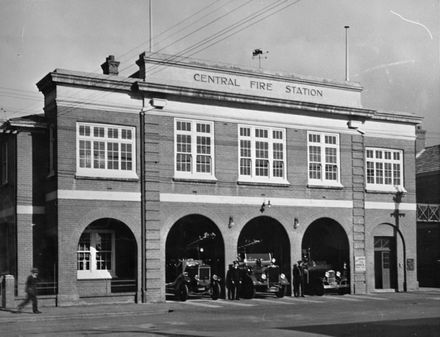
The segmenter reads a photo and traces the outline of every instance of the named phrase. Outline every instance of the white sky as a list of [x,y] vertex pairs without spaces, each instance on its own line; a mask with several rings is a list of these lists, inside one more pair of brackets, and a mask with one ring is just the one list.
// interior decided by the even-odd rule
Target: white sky
[[[258,60],[252,58],[252,52],[256,47],[269,52],[262,61],[262,69],[269,71],[307,75],[341,81],[345,75],[345,25],[349,25],[350,80],[358,82],[364,87],[362,106],[378,110],[408,112],[424,117],[423,126],[427,131],[427,145],[440,144],[440,0],[238,0],[152,0],[153,15],[153,50],[171,54],[178,54],[220,32],[225,32],[222,36],[183,54],[195,58],[247,67],[258,67]],[[112,53],[120,62],[121,75],[130,75],[138,69],[134,62],[142,51],[148,50],[149,29],[147,0],[0,0],[0,119],[42,112],[43,97],[34,84],[55,68],[60,68],[101,73],[100,64]]]

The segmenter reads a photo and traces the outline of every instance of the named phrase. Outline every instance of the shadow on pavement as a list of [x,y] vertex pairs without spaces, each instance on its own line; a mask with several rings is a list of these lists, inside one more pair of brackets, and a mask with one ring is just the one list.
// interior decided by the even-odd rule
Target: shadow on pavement
[[440,317],[432,318],[410,319],[352,323],[342,324],[315,325],[311,326],[285,327],[280,329],[299,331],[303,332],[321,334],[325,336],[342,337],[368,337],[372,336],[379,337],[431,337],[440,335]]

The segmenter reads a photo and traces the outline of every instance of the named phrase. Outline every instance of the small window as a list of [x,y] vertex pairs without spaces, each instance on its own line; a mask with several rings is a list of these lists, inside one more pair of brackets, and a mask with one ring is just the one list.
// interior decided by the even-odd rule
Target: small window
[[133,127],[118,126],[86,123],[77,123],[77,175],[82,176],[90,176],[114,178],[137,178],[135,170],[135,141],[133,136],[135,131]]
[[339,138],[339,134],[332,134],[313,132],[308,132],[308,179],[309,185],[334,186],[342,186],[340,180],[340,159]]
[[287,183],[286,160],[286,144],[285,129],[239,125],[238,130],[239,161],[238,165],[239,175],[239,181],[245,182],[268,183]]
[[91,231],[87,231],[82,234],[79,240],[77,251],[77,264],[78,278],[80,279],[95,278],[110,278],[115,277],[114,269],[115,263],[115,245],[114,232],[102,230],[95,230]]
[[396,187],[403,187],[403,178],[402,169],[403,165],[402,158],[402,151],[400,150],[387,149],[367,148],[365,153],[366,161],[366,188],[372,190],[396,192]]
[[215,179],[214,160],[214,126],[212,122],[199,121],[193,120],[175,120],[175,178],[200,179]]

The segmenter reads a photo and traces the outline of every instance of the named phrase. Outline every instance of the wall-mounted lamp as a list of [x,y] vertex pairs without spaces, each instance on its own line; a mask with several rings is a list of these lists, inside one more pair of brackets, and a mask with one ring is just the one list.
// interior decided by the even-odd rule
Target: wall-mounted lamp
[[229,217],[228,228],[233,228],[231,227],[235,226],[235,224],[232,216]]
[[269,208],[271,207],[271,203],[269,199],[266,203],[266,199],[262,204],[260,208],[260,212],[264,213],[263,212],[265,211],[266,207]]
[[296,229],[299,227],[300,223],[299,224],[299,219],[295,217],[293,223],[293,228]]

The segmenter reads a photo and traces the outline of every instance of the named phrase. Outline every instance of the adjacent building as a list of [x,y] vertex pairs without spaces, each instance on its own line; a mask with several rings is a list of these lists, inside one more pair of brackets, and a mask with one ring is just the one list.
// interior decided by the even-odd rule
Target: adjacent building
[[416,157],[417,212],[418,279],[421,287],[440,287],[440,145],[426,147],[422,146]]
[[362,88],[357,84],[246,69],[165,55],[142,53],[136,63],[140,69],[130,77],[118,76],[119,63],[111,55],[102,66],[103,75],[58,69],[46,75],[37,85],[45,98],[44,115],[11,119],[1,126],[0,272],[14,275],[17,287],[16,296],[21,297],[27,272],[33,266],[41,268],[41,278],[47,281],[47,295],[58,305],[87,302],[164,301],[168,268],[184,257],[204,259],[223,278],[228,264],[245,252],[270,252],[290,280],[293,263],[306,257],[310,263],[325,263],[337,270],[348,264],[351,293],[417,289],[415,154],[416,126],[422,119],[412,114],[384,112],[361,107]]

